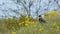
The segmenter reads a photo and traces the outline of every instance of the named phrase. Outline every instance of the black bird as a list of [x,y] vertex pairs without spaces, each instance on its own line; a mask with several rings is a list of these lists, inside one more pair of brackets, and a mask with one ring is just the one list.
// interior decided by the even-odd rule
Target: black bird
[[47,23],[46,22],[46,20],[41,17],[43,16],[39,15],[38,18],[39,16],[39,22]]

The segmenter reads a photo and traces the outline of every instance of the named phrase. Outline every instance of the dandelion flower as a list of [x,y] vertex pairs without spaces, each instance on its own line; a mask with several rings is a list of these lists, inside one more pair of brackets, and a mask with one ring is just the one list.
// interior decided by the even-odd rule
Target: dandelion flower
[[12,34],[16,34],[16,32],[12,32]]
[[32,24],[35,24],[33,20]]
[[29,23],[29,21],[24,21],[27,23]]
[[28,26],[30,24],[25,24],[25,26]]
[[20,26],[22,23],[19,23]]
[[41,28],[37,31],[41,31],[39,32],[43,31],[43,28]]

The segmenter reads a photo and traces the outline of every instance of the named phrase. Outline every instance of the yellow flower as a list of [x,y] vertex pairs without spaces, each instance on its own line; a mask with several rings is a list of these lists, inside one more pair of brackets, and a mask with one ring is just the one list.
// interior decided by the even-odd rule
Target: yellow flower
[[33,16],[30,16],[30,20],[32,17]]
[[16,32],[12,32],[12,34],[16,34]]
[[26,23],[25,26],[26,26],[30,25]]
[[43,31],[43,28],[41,28],[37,31],[41,31],[39,32]]
[[28,23],[30,21],[26,20],[25,22]]
[[31,23],[32,25],[36,25],[37,23],[33,21]]
[[22,23],[24,23],[23,21]]
[[53,18],[51,17],[53,16],[49,16],[49,19]]
[[51,19],[58,13],[55,11],[51,11],[53,12],[50,12],[44,15],[46,16],[43,16],[47,19]]
[[20,26],[22,23],[19,23]]
[[57,29],[59,29],[59,26],[57,26]]
[[34,24],[34,21],[32,21],[32,24]]
[[31,22],[27,23],[30,24],[31,24]]
[[28,18],[28,16],[24,17],[27,18]]
[[48,13],[53,16],[57,14],[57,12],[55,11],[51,11],[53,12]]

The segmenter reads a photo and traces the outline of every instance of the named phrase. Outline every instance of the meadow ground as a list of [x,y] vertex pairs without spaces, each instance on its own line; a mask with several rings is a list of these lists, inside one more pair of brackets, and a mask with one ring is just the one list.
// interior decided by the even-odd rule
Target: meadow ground
[[59,11],[57,12],[51,12],[45,15],[45,19],[47,20],[47,23],[40,23],[36,20],[35,19],[34,21],[30,15],[31,18],[28,18],[28,16],[24,16],[20,17],[22,19],[18,20],[14,19],[16,18],[10,19],[6,19],[0,20],[0,34],[60,34],[60,12]]

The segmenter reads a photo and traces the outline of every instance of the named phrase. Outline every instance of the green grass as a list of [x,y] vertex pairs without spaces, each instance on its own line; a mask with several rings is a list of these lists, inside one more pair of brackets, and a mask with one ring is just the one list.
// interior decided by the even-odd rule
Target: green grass
[[[0,32],[1,34],[12,34],[12,32],[16,32],[16,34],[60,34],[60,14],[59,13],[50,20],[49,19],[47,23],[38,23],[35,26],[31,24],[29,26],[20,26],[18,27],[18,25],[17,26],[15,25],[15,26],[13,26],[14,27],[13,30],[12,27],[9,26],[8,27],[10,27],[10,29],[9,29],[6,27],[7,24],[5,24],[6,21],[3,20],[3,22],[0,20]],[[16,23],[20,21],[18,21],[16,22],[16,19],[15,20],[12,20],[13,22],[11,22],[11,21],[7,22],[8,24],[13,25],[15,24],[15,21]],[[10,24],[10,23],[14,23],[14,24]],[[16,26],[16,27],[15,27]],[[16,28],[17,28],[17,29]]]

